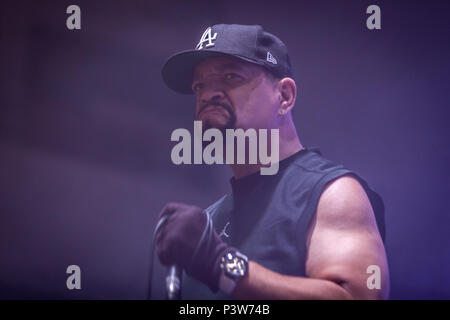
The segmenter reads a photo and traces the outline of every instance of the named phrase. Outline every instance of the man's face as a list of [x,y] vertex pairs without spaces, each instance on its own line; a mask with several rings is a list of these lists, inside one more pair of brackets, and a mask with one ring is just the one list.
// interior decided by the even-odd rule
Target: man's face
[[279,98],[274,81],[265,74],[262,67],[230,57],[213,57],[199,63],[194,70],[192,88],[196,96],[196,120],[203,121],[203,129],[216,128],[223,131],[227,129],[241,128],[245,130],[249,128],[265,128],[270,129],[276,127],[276,121],[279,104]]

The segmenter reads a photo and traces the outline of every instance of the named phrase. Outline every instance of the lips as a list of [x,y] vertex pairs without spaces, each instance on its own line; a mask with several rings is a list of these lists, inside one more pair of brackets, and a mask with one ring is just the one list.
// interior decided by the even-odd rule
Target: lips
[[217,111],[221,109],[222,110],[226,111],[228,114],[228,110],[224,107],[220,105],[209,105],[202,109],[202,110],[199,115],[200,115],[204,113]]
[[223,109],[221,110],[225,109],[221,106],[215,105],[211,105],[213,106],[209,106],[203,109],[202,113],[206,112],[217,111],[217,109]]
[[[208,128],[214,128],[221,129],[234,128],[236,124],[236,116],[233,110],[229,104],[216,101],[212,101],[202,106],[199,113],[197,113],[196,118],[198,120],[204,121],[204,125]],[[215,115],[201,115],[204,113],[211,112],[215,111],[219,113]]]

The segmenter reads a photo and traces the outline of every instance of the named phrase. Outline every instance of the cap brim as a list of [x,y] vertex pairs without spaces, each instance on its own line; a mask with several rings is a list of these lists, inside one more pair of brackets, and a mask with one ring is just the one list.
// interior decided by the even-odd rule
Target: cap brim
[[193,72],[195,66],[202,61],[208,58],[219,56],[230,56],[249,62],[258,64],[257,62],[235,54],[220,51],[206,50],[188,50],[177,53],[169,58],[164,65],[161,72],[163,80],[169,88],[179,93],[186,94],[193,94],[192,87],[191,89]]

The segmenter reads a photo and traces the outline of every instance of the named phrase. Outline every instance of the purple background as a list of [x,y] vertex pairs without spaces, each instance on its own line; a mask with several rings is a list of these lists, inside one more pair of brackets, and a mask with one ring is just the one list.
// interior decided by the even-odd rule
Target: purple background
[[[449,40],[449,6],[446,1],[303,1],[294,6],[289,2],[201,1],[191,5],[184,1],[2,1],[0,9],[1,36],[0,85],[0,298],[106,298],[145,299],[147,288],[151,237],[158,212],[167,201],[182,201],[205,207],[229,190],[230,169],[224,166],[174,166],[170,160],[170,133],[177,128],[192,128],[194,101],[192,97],[177,95],[165,87],[160,76],[160,68],[168,56],[177,51],[194,47],[206,27],[216,23],[260,24],[283,40],[288,46],[300,91],[295,116],[302,143],[307,146],[319,146],[325,156],[358,172],[383,196],[386,205],[387,247],[391,276],[391,299],[450,298],[450,249],[448,193],[450,151],[448,146]],[[365,27],[366,9],[371,3],[381,6],[382,30],[370,31]],[[76,3],[81,7],[82,30],[70,31],[65,26],[67,5]],[[71,264],[80,265],[82,272],[82,291],[66,289],[66,267]],[[161,298],[164,270],[155,259],[155,297]]]

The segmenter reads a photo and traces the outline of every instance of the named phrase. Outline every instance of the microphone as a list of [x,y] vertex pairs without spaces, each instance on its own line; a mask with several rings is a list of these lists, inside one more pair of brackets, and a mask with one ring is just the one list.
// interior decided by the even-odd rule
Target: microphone
[[182,272],[182,268],[176,265],[173,265],[168,268],[168,273],[166,277],[166,287],[167,299],[170,300],[180,300],[181,298],[181,288]]

